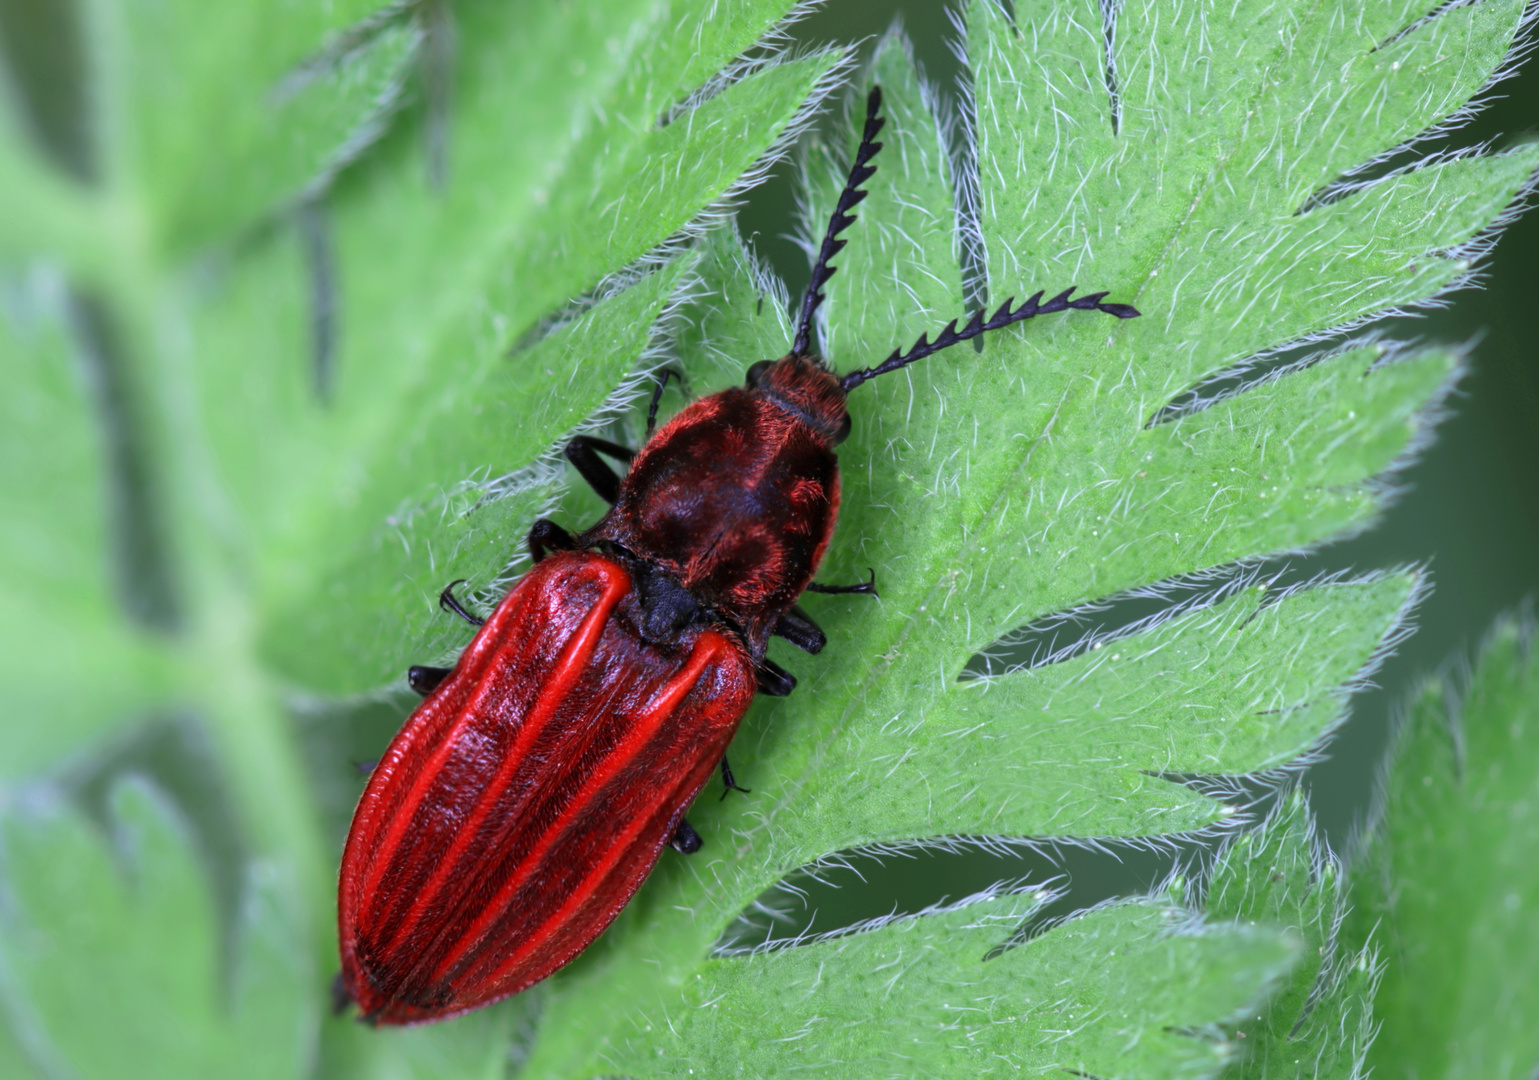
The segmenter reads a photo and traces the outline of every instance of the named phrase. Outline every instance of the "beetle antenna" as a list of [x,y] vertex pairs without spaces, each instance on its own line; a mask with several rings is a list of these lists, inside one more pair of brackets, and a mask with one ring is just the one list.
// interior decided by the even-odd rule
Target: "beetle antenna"
[[1131,305],[1102,302],[1108,292],[1100,292],[1070,299],[1074,286],[1045,302],[1040,301],[1044,292],[1039,291],[1026,300],[1021,306],[1012,311],[1013,296],[1006,300],[990,319],[985,320],[986,309],[980,309],[962,329],[957,330],[957,320],[951,320],[932,343],[924,334],[906,354],[897,349],[878,366],[849,373],[842,377],[841,386],[847,392],[871,379],[898,369],[950,346],[979,336],[986,332],[1003,328],[1036,316],[1070,310],[1098,310],[1122,319],[1138,317],[1141,313]]
[[803,300],[795,337],[791,351],[794,356],[811,357],[812,326],[815,313],[825,298],[822,289],[838,268],[829,265],[830,260],[846,246],[847,241],[838,238],[839,234],[855,222],[856,218],[848,212],[866,198],[867,192],[860,188],[877,170],[868,162],[882,149],[883,143],[873,141],[886,122],[878,115],[883,101],[880,86],[874,86],[868,96],[867,111],[862,138],[846,183],[831,217]]

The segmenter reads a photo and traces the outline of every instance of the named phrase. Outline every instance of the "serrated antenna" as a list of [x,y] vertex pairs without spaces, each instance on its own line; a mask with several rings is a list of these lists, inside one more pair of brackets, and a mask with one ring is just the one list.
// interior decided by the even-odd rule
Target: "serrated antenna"
[[857,219],[848,212],[865,199],[867,192],[859,188],[877,171],[869,162],[882,148],[882,143],[874,141],[886,122],[878,115],[882,101],[881,88],[873,87],[868,97],[866,118],[861,142],[847,180],[828,225],[802,304],[792,350],[793,355],[810,357],[813,319],[824,298],[823,287],[836,271],[829,263],[846,245],[847,241],[837,237]]
[[1102,302],[1108,292],[1098,292],[1070,300],[1076,287],[1071,287],[1046,302],[1041,302],[1042,290],[1035,293],[1012,312],[1013,297],[1006,300],[990,319],[984,320],[986,309],[980,309],[962,329],[957,330],[957,320],[953,320],[945,326],[932,343],[924,334],[906,354],[898,348],[878,366],[849,373],[841,378],[841,386],[847,392],[868,380],[898,369],[950,346],[1039,315],[1070,310],[1098,310],[1122,319],[1138,317],[1141,313],[1131,305]]

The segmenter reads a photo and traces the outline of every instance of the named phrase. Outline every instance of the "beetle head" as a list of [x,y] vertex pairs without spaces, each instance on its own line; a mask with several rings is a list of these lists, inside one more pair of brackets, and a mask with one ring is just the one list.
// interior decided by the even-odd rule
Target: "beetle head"
[[762,360],[748,368],[745,381],[748,388],[764,395],[801,420],[831,446],[841,444],[851,431],[851,420],[846,407],[846,394],[837,377],[815,359],[792,353],[776,361]]

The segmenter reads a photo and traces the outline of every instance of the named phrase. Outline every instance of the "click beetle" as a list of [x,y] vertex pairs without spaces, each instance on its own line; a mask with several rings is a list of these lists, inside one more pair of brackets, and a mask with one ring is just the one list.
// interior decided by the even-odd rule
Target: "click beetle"
[[[414,666],[408,682],[425,697],[373,769],[346,840],[339,885],[340,1003],[355,1002],[368,1023],[411,1024],[443,1019],[512,995],[559,970],[604,931],[638,889],[668,843],[687,855],[703,843],[683,815],[718,765],[732,788],[725,751],[754,694],[787,695],[796,679],[765,656],[772,634],[816,654],[827,639],[796,602],[804,591],[871,593],[875,581],[835,587],[811,582],[835,527],[841,493],[835,447],[851,432],[846,397],[853,388],[949,346],[1041,314],[1078,308],[1131,319],[1136,309],[1070,290],[957,323],[872,367],[837,376],[812,351],[814,317],[877,154],[881,95],[872,89],[858,152],[821,244],[787,356],[751,365],[744,384],[697,400],[651,434],[666,374],[653,397],[646,443],[639,452],[587,435],[569,441],[565,455],[611,508],[595,526],[575,536],[549,520],[536,521],[527,540],[535,565],[509,592],[450,670]],[[478,624],[446,588],[440,602]],[[604,458],[631,463],[622,478]]]

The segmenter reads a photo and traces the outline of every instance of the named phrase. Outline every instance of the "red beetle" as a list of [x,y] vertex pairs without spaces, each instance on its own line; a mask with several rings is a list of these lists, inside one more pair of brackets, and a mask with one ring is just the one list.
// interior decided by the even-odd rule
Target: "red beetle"
[[[872,89],[861,146],[822,243],[788,356],[752,365],[742,386],[695,401],[647,441],[640,453],[588,436],[570,441],[566,456],[612,508],[596,526],[576,537],[543,519],[528,536],[536,566],[515,585],[451,670],[413,667],[408,681],[426,696],[376,765],[355,814],[340,870],[338,1001],[354,1000],[369,1023],[410,1024],[447,1018],[518,992],[558,970],[601,934],[635,893],[668,843],[688,855],[702,843],[683,815],[719,763],[728,788],[736,787],[723,755],[756,690],[783,697],[796,680],[764,655],[771,634],[816,654],[826,642],[823,633],[795,604],[802,592],[874,592],[874,581],[843,587],[811,583],[836,523],[840,491],[835,447],[850,431],[846,393],[863,382],[963,340],[1041,314],[1075,308],[1134,318],[1136,309],[1068,290],[1044,303],[1040,292],[1014,311],[1008,299],[989,320],[981,310],[959,331],[956,322],[877,366],[837,377],[811,350],[812,323],[838,251],[880,146],[880,90]],[[634,461],[622,479],[599,456]],[[446,588],[440,602],[475,623]],[[652,400],[651,427],[666,375]]]

